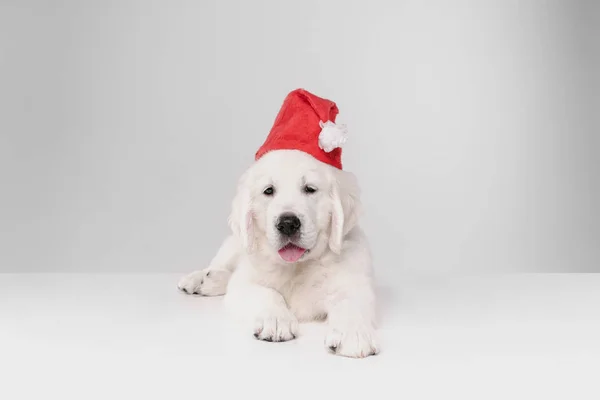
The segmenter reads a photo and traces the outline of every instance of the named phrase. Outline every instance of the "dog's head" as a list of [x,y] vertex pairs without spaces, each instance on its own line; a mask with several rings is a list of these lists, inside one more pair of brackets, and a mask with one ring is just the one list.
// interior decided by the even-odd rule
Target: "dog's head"
[[285,263],[300,262],[321,257],[328,249],[337,254],[341,253],[344,236],[356,225],[359,214],[359,189],[353,174],[337,169],[319,161],[307,154],[296,150],[278,150],[266,154],[251,166],[240,178],[229,221],[234,234],[238,236],[245,249],[250,253],[257,252],[274,262]]

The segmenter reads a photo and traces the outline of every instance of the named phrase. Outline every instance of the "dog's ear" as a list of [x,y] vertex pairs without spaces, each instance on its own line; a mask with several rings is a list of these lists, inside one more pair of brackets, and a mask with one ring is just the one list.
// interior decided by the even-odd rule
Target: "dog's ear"
[[254,218],[252,208],[252,200],[250,191],[247,184],[248,180],[248,172],[245,172],[241,177],[238,182],[236,193],[232,202],[231,212],[228,221],[233,234],[239,238],[243,247],[250,252],[254,249]]
[[345,235],[352,230],[357,223],[362,210],[360,199],[360,190],[355,175],[349,172],[340,170],[336,170],[333,176],[332,188],[330,194],[332,202],[331,225],[331,232],[329,242],[329,246],[334,253],[340,254]]

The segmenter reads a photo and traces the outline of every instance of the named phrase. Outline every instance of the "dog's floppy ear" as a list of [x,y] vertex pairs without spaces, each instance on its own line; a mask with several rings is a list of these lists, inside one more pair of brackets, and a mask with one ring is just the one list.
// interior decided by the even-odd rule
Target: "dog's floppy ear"
[[236,235],[240,240],[244,248],[249,252],[253,250],[254,246],[254,218],[252,208],[252,198],[247,184],[248,178],[248,172],[245,172],[241,177],[238,182],[236,193],[232,202],[231,212],[229,218],[229,225],[234,235]]
[[332,202],[331,229],[331,233],[329,241],[329,246],[334,253],[340,254],[342,247],[344,237],[357,223],[361,212],[360,191],[355,175],[349,172],[340,170],[336,170],[333,176],[332,189],[330,194]]

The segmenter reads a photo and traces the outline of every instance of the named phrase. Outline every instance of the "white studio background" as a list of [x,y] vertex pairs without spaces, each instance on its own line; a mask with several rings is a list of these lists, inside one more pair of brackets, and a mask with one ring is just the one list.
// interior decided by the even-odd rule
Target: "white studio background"
[[592,1],[242,1],[86,1],[0,0],[0,272],[185,272],[206,265],[227,233],[226,220],[236,181],[267,134],[284,96],[299,86],[337,102],[352,137],[344,151],[345,168],[358,174],[366,210],[364,225],[370,235],[379,276],[388,280],[404,270],[449,273],[512,271],[600,271],[600,134],[599,105],[600,7]]

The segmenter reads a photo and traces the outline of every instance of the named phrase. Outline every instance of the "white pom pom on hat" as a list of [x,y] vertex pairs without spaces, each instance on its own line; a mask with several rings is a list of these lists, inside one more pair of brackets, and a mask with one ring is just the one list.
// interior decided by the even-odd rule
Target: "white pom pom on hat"
[[340,148],[346,143],[348,136],[347,128],[346,125],[340,124],[336,124],[330,121],[324,122],[320,121],[319,124],[322,129],[319,135],[318,143],[321,149],[328,153],[332,151],[336,148]]

